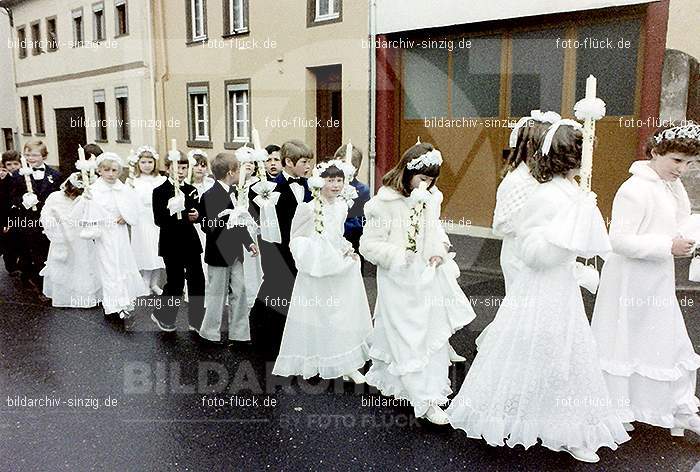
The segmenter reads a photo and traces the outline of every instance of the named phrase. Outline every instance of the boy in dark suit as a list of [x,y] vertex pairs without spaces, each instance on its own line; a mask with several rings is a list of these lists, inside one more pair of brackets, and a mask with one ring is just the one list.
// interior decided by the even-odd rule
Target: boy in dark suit
[[314,153],[304,144],[296,139],[284,143],[280,150],[280,156],[284,167],[273,181],[277,183],[275,191],[281,193],[276,207],[277,217],[281,235],[281,243],[261,242],[263,281],[259,294],[252,311],[251,327],[254,341],[268,351],[271,357],[276,355],[281,338],[297,271],[293,257],[289,248],[291,224],[297,205],[302,202],[310,201],[312,197],[308,186],[306,177],[310,171]]
[[6,270],[11,276],[16,276],[20,274],[18,262],[19,252],[19,239],[16,232],[10,232],[8,226],[9,210],[10,212],[9,196],[10,184],[13,180],[13,176],[21,166],[20,155],[15,149],[2,153],[2,166],[0,178],[0,227],[2,231],[0,238],[2,242],[2,252]]
[[[188,309],[189,330],[195,332],[199,330],[204,314],[204,303],[205,281],[201,261],[202,247],[195,226],[199,219],[198,205],[199,197],[196,188],[185,182],[188,172],[188,160],[180,151],[180,160],[176,163],[178,183],[184,199],[184,210],[171,214],[170,208],[175,197],[175,188],[170,178],[154,189],[152,197],[154,222],[160,228],[159,245],[159,254],[164,260],[167,279],[162,296],[161,303],[151,316],[152,321],[163,331],[170,332],[174,331],[180,300],[183,295],[185,280],[187,281],[189,302]],[[168,167],[173,164],[166,160]]]
[[19,268],[23,282],[31,289],[37,292],[40,299],[45,300],[41,288],[43,284],[42,278],[39,274],[45,263],[48,253],[50,242],[44,234],[39,221],[39,217],[45,201],[52,192],[59,190],[61,179],[60,173],[44,163],[49,153],[46,144],[41,141],[32,141],[25,144],[23,154],[32,170],[30,177],[33,192],[38,201],[35,206],[28,209],[22,204],[23,196],[27,191],[25,177],[16,173],[12,175],[12,179],[9,183],[8,196],[10,207],[7,226],[21,242],[19,258]]
[[[221,335],[220,331],[225,301],[229,296],[229,339],[242,340],[249,336],[248,311],[243,270],[243,248],[254,255],[258,255],[258,248],[250,236],[244,222],[231,221],[232,225],[228,224],[230,218],[235,218],[237,192],[233,185],[239,181],[240,164],[233,153],[219,153],[211,163],[212,172],[217,181],[201,198],[200,207],[202,229],[206,236],[205,261],[208,266],[208,281],[205,293],[206,310],[199,333],[202,338],[212,342],[220,343]],[[239,211],[248,215],[248,208]]]

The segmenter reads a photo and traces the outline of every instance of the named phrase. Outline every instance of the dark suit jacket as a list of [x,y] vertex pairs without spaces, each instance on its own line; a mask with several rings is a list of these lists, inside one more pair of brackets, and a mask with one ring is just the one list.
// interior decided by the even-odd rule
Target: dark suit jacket
[[[25,209],[22,203],[22,197],[27,192],[27,188],[24,176],[19,175],[18,170],[4,180],[11,179],[7,184],[7,193],[9,206],[6,216],[14,220],[11,226],[18,226],[20,231],[37,232],[42,232],[41,227],[34,222],[39,221],[39,216],[46,200],[50,194],[58,190],[62,182],[61,176],[59,172],[46,164],[45,174],[43,179],[37,181],[31,176],[32,189],[40,202],[36,205],[37,210]],[[35,221],[29,224],[29,220]]]
[[[281,245],[288,248],[290,240],[291,223],[298,204],[291,187],[284,177],[281,171],[274,180],[277,184],[275,191],[280,192],[280,198],[276,207],[282,242]],[[303,202],[311,201],[312,195],[307,183],[307,179],[303,177],[304,197]],[[289,256],[291,259],[291,252]]]
[[233,265],[235,261],[242,261],[244,248],[248,249],[253,242],[245,226],[236,226],[230,229],[225,228],[228,220],[228,215],[218,218],[219,213],[227,209],[235,209],[231,197],[235,198],[235,194],[229,195],[218,181],[201,197],[200,206],[201,225],[206,237],[205,262],[210,265],[220,267],[225,267]]
[[185,197],[185,206],[186,210],[182,212],[182,218],[178,219],[176,214],[171,216],[167,206],[168,200],[175,196],[175,190],[171,181],[167,179],[164,183],[154,189],[152,197],[152,205],[155,224],[160,227],[159,250],[159,256],[173,258],[177,257],[184,258],[193,253],[202,254],[202,247],[194,223],[190,222],[186,215],[193,209],[199,210],[199,198],[196,188],[186,183],[180,187]]
[[370,200],[370,190],[368,186],[355,178],[350,184],[356,189],[358,196],[354,201],[353,206],[349,209],[347,218],[344,227],[344,237],[350,241],[358,241],[362,234],[365,222],[364,209],[365,204]]

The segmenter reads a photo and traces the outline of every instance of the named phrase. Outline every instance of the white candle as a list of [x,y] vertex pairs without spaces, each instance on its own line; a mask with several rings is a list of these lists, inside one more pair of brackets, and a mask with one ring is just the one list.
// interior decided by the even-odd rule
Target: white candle
[[597,80],[593,75],[589,75],[586,81],[586,93],[585,97],[588,98],[595,98],[596,96]]
[[253,128],[252,133],[252,142],[254,149],[258,150],[262,149],[259,134],[256,128]]
[[79,145],[78,154],[79,156],[79,160],[83,162],[85,161],[85,154],[84,149],[83,147]]
[[84,149],[83,147],[79,145],[78,152],[79,162],[80,160],[81,166],[81,175],[83,182],[83,187],[87,186],[89,182],[88,177],[88,173],[86,169],[85,168],[86,159]]
[[171,151],[176,151],[177,149],[177,143],[175,138],[171,139]]
[[[29,193],[33,193],[33,189],[31,181],[31,178],[29,174],[28,174],[24,176],[28,194]],[[20,159],[21,164],[23,169],[28,169],[29,167],[28,163],[25,156],[23,154]]]
[[352,155],[353,147],[351,141],[349,141],[346,147],[346,151],[345,162],[349,164],[352,164]]

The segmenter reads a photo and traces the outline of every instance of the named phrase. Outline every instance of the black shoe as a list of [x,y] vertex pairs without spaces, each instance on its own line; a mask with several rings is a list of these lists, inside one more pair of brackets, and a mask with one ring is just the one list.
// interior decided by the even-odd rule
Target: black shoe
[[198,335],[198,340],[202,342],[202,343],[206,345],[219,346],[226,346],[227,342],[228,341],[222,340],[216,341],[205,338],[200,335]]

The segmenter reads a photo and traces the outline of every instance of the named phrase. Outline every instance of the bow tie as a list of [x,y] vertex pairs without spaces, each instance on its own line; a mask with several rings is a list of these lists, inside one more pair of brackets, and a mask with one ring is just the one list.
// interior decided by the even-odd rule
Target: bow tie
[[235,187],[233,186],[234,185],[230,186],[228,191],[228,195],[232,195],[237,196],[237,192]]
[[288,184],[296,183],[303,186],[303,182],[304,182],[303,178],[299,177],[297,178],[290,178],[287,180]]

